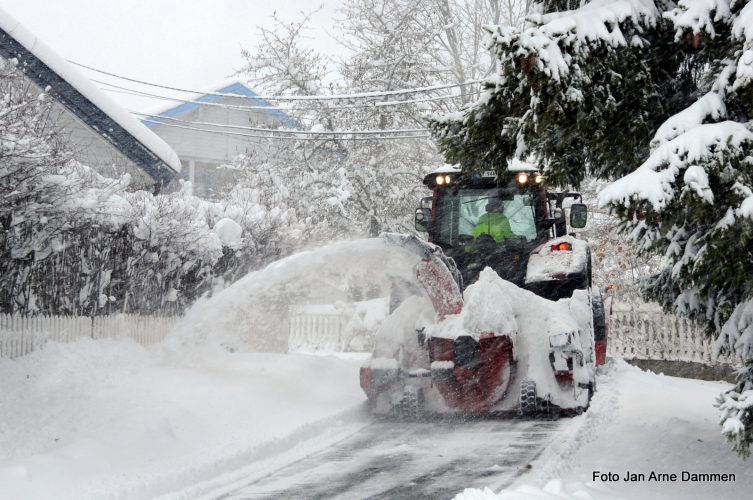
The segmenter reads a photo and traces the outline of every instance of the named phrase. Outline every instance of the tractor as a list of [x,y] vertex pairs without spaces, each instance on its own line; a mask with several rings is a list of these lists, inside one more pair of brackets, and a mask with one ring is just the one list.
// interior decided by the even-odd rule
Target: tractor
[[[371,359],[361,368],[361,384],[375,413],[414,418],[429,412],[511,413],[521,415],[554,415],[579,413],[586,409],[595,390],[595,366],[605,363],[607,320],[600,292],[591,288],[591,253],[587,243],[568,231],[567,208],[571,230],[586,227],[588,211],[579,192],[549,192],[543,175],[534,165],[516,164],[501,172],[466,172],[451,166],[442,167],[425,176],[423,184],[431,190],[431,196],[423,198],[415,212],[415,228],[428,234],[427,242],[415,236],[382,235],[393,242],[410,249],[422,257],[414,272],[434,310],[434,321],[415,324],[415,337],[381,349],[377,331],[377,347]],[[399,310],[407,293],[398,286],[393,292],[392,309],[412,328],[410,315]],[[385,330],[399,328],[395,322],[386,321]],[[566,208],[566,199],[575,201]]]

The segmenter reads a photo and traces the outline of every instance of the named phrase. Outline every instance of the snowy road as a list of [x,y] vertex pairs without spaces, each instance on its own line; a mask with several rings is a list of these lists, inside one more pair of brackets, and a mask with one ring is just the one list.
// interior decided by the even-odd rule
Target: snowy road
[[277,498],[335,499],[356,498],[450,498],[466,487],[499,489],[509,485],[526,469],[527,464],[539,454],[565,421],[475,420],[471,421],[440,421],[424,423],[405,423],[381,422],[370,425],[357,434],[313,455],[286,466],[271,474],[217,498],[225,500]]

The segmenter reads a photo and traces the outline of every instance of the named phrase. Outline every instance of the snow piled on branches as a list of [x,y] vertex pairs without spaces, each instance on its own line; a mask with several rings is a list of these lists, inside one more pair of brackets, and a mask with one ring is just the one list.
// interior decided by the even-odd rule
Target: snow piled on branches
[[597,0],[588,3],[577,10],[544,14],[540,12],[529,15],[528,19],[537,25],[522,30],[507,26],[496,26],[490,37],[490,46],[502,48],[506,54],[515,57],[532,58],[536,69],[551,79],[559,81],[570,72],[573,59],[569,52],[585,49],[587,45],[607,43],[615,47],[625,46],[629,43],[619,25],[629,19],[634,26],[653,26],[660,14],[652,0]]
[[600,193],[600,204],[605,205],[611,203],[627,203],[631,199],[641,199],[651,204],[654,210],[661,211],[678,195],[675,186],[681,185],[679,178],[682,173],[682,182],[685,186],[680,191],[681,195],[687,193],[696,194],[703,202],[714,203],[713,193],[710,189],[707,172],[698,164],[722,157],[726,153],[738,150],[744,145],[753,143],[753,133],[745,125],[732,121],[725,121],[719,123],[701,124],[658,146],[647,160],[634,172],[611,184]]
[[[494,170],[507,163],[510,158],[534,155],[546,164],[549,182],[578,185],[588,172],[598,178],[625,174],[635,169],[635,161],[644,153],[636,150],[635,136],[644,137],[653,132],[666,117],[666,108],[673,105],[675,91],[669,92],[670,86],[654,85],[650,79],[658,70],[665,74],[680,66],[678,61],[653,65],[647,36],[659,29],[662,22],[661,11],[656,3],[648,0],[601,0],[586,3],[571,11],[546,10],[553,2],[538,4],[524,29],[503,26],[489,27],[488,47],[497,57],[498,74],[488,80],[478,101],[461,112],[451,113],[431,121],[430,125],[448,162],[479,170]],[[647,113],[635,113],[635,100],[653,101]],[[613,125],[618,122],[622,133],[615,136]],[[586,142],[596,143],[599,147],[585,147]]]

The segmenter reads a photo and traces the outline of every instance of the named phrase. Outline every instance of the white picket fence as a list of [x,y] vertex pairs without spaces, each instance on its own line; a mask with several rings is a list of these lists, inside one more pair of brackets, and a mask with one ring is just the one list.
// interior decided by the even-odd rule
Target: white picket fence
[[345,315],[334,313],[309,314],[295,314],[290,317],[290,326],[288,344],[289,351],[336,351],[343,350],[345,341],[343,337],[345,325],[348,319]]
[[[42,348],[48,341],[69,342],[82,337],[87,337],[95,339],[129,337],[143,346],[161,341],[181,319],[176,317],[162,317],[130,315],[103,316],[94,318],[84,317],[42,316],[28,317],[0,314],[0,357],[15,358]],[[687,319],[665,314],[655,310],[622,310],[615,308],[611,316],[608,341],[608,355],[631,359],[679,361],[691,361],[709,364],[717,362],[734,363],[734,359],[713,357],[713,340],[705,335],[702,328]],[[342,351],[348,341],[346,325],[348,318],[342,314],[332,313],[309,314],[293,314],[290,318],[288,346],[290,351]]]
[[112,316],[102,316],[93,318],[85,317],[47,316],[25,317],[13,315],[0,314],[0,357],[13,358],[20,357],[42,348],[49,341],[68,342],[84,337],[95,339],[128,337],[142,345],[153,344],[163,339],[178,322],[181,318],[173,317],[161,317],[124,314]]
[[[736,360],[725,357],[713,358],[713,339],[705,335],[702,327],[685,318],[665,314],[659,310],[651,309],[625,310],[616,306],[611,315],[607,347],[609,356],[633,359],[679,361],[692,361],[706,364],[721,363],[734,363]],[[294,351],[333,351],[342,350],[348,339],[343,338],[346,333],[345,324],[348,319],[341,314],[296,314],[291,316],[290,323],[289,350]]]
[[389,312],[389,297],[381,297],[344,304],[300,304],[292,305],[289,310],[289,327],[288,348],[289,352],[342,351],[372,351],[374,344],[374,333]]
[[689,361],[707,364],[720,363],[735,363],[734,359],[726,357],[715,358],[713,354],[714,348],[714,340],[706,335],[702,327],[686,318],[666,314],[656,310],[613,310],[611,317],[607,347],[609,355],[629,359],[680,361]]

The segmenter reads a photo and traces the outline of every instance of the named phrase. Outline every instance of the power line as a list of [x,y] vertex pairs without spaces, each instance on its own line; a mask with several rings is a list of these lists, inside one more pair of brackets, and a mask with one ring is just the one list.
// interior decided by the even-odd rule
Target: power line
[[[108,86],[114,88],[100,88],[104,91],[154,99],[181,103],[194,104],[201,106],[213,107],[236,110],[269,110],[290,111],[290,108],[275,106],[252,106],[225,104],[201,101],[150,93],[93,79],[92,81],[96,83]],[[226,97],[241,97],[234,94],[226,94]],[[320,108],[303,108],[306,109],[322,109]],[[242,97],[248,99],[247,95]]]
[[273,135],[310,135],[314,136],[321,135],[329,136],[340,135],[352,135],[407,134],[428,132],[427,128],[399,129],[379,129],[365,130],[343,131],[301,131],[288,129],[286,130],[228,124],[208,122],[185,120],[167,116],[150,114],[131,111],[132,114],[145,117],[152,123],[163,123],[162,120],[193,125],[206,126],[267,133]]
[[[463,98],[459,95],[441,96],[410,100],[371,102],[362,104],[340,105],[327,104],[326,108],[318,107],[297,107],[293,108],[280,106],[260,106],[225,104],[187,99],[151,93],[94,79],[93,82],[113,88],[106,88],[100,87],[103,91],[167,101],[192,104],[203,106],[235,110],[276,110],[288,113],[307,110],[363,109],[374,109],[378,107],[392,107],[401,105]],[[234,94],[226,94],[225,97],[240,97]],[[478,94],[478,90],[467,94],[469,96]],[[246,96],[241,96],[245,99],[250,99]]]
[[[485,80],[479,79],[460,83],[440,85],[388,91],[382,91],[348,94],[318,95],[310,96],[255,96],[254,98],[262,100],[289,101],[316,101],[339,100],[368,99],[378,97],[422,93],[445,89],[454,88],[476,83],[481,83]],[[181,92],[206,95],[212,95],[224,97],[241,97],[248,98],[248,96],[237,94],[202,91],[158,84],[125,76],[95,68],[72,60],[68,60],[70,63],[95,72],[116,78],[148,86]]]
[[169,123],[160,122],[148,119],[143,121],[154,123],[158,123],[164,126],[169,127],[221,135],[254,138],[278,140],[310,141],[333,140],[337,139],[340,140],[357,141],[362,140],[385,140],[408,139],[420,139],[429,138],[430,134],[392,135],[384,136],[362,137],[356,136],[348,137],[328,135],[327,133],[317,133],[318,137],[296,137],[293,135],[259,135],[236,132],[215,130]]
[[[411,104],[444,100],[455,99],[462,99],[463,95],[453,95],[449,96],[439,96],[426,98],[406,100],[394,101],[385,101],[375,102],[374,105],[376,107],[387,107],[400,105]],[[471,96],[479,93],[479,91],[472,91],[465,95],[467,96]]]
[[[289,113],[297,111],[318,110],[365,109],[374,109],[384,107],[393,107],[424,102],[458,99],[463,97],[459,95],[441,96],[411,100],[391,101],[373,101],[360,104],[338,105],[327,104],[326,108],[321,107],[298,107],[294,108],[279,106],[262,106],[225,104],[186,99],[147,92],[93,79],[93,82],[113,88],[100,88],[104,91],[173,102],[195,104],[200,106],[213,107],[236,110],[276,110]],[[242,97],[249,100],[248,96],[238,96],[234,94],[225,94],[225,97]],[[479,93],[475,91],[466,95],[471,96]]]

